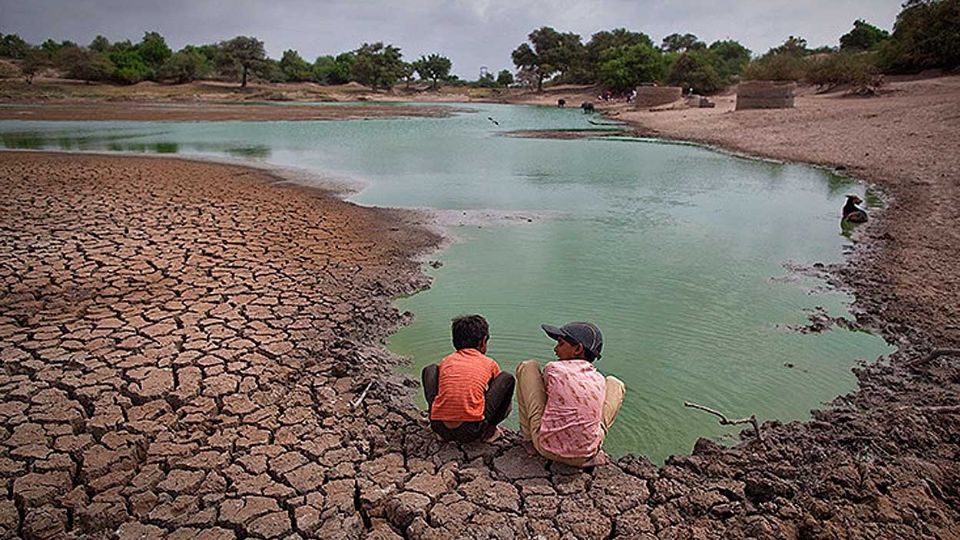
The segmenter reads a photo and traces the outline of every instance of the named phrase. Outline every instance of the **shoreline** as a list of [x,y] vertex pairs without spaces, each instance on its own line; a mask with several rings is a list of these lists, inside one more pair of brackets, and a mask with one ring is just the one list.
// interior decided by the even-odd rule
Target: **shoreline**
[[[612,467],[583,473],[516,454],[515,433],[493,446],[443,447],[425,433],[421,414],[393,398],[387,388],[404,388],[403,378],[385,371],[363,405],[367,417],[385,419],[393,415],[401,420],[384,421],[382,443],[373,444],[361,425],[353,435],[366,449],[352,476],[325,475],[319,488],[323,501],[312,505],[308,495],[269,495],[294,516],[289,527],[305,536],[338,530],[346,537],[374,533],[418,538],[463,531],[463,517],[474,530],[496,533],[512,529],[551,538],[566,530],[580,537],[693,534],[769,536],[802,534],[852,536],[875,533],[911,537],[937,531],[944,537],[957,533],[957,513],[949,507],[956,494],[957,476],[943,456],[949,456],[951,412],[923,412],[915,408],[950,402],[951,378],[956,370],[938,363],[909,369],[903,363],[924,353],[923,347],[904,347],[885,365],[872,364],[856,371],[859,389],[837,399],[841,406],[816,412],[812,421],[788,423],[768,422],[763,429],[770,445],[764,449],[749,440],[729,450],[700,439],[691,455],[673,457],[659,468],[636,456],[623,457]],[[881,318],[870,308],[885,301],[868,299],[856,286],[864,283],[883,293],[884,283],[873,283],[860,274],[872,268],[843,257],[838,274],[856,290],[856,304],[868,312],[867,323]],[[379,353],[362,346],[343,355],[326,373],[343,371],[351,382],[330,382],[358,394],[365,380],[354,381],[356,367],[349,364]],[[859,232],[854,257],[873,256],[884,250],[871,240],[889,233],[886,215]],[[228,499],[193,501],[200,513],[216,506],[215,517],[204,526],[223,525]],[[327,504],[334,484],[353,493],[354,504],[331,511]],[[319,507],[325,529],[302,528],[297,517],[310,513],[302,507]],[[150,511],[139,526],[171,530],[183,526]],[[156,491],[175,494],[168,506],[185,495],[169,489],[178,467],[173,466]],[[262,512],[230,527],[249,532],[270,513]],[[912,408],[880,414],[891,399]],[[915,381],[918,375],[947,386],[930,393],[931,381]],[[903,429],[899,423],[916,424],[918,414],[926,427]],[[880,323],[882,336],[899,330]],[[848,437],[869,435],[869,445]],[[939,429],[929,427],[931,416],[938,418]],[[919,523],[915,518],[921,506],[927,507]],[[855,459],[866,451],[873,456],[866,461]],[[452,505],[463,510],[462,515],[445,510]],[[124,525],[121,533],[134,531],[134,525]],[[888,203],[901,204],[894,193]],[[64,507],[50,501],[51,511]],[[324,455],[308,456],[323,462]],[[573,500],[576,508],[563,506]]]

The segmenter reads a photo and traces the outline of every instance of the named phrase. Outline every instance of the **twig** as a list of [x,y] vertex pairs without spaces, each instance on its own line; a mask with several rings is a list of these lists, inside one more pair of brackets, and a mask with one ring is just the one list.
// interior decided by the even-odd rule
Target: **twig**
[[351,403],[351,408],[356,409],[360,404],[366,396],[368,392],[374,381],[370,381],[366,386],[362,393],[357,399],[357,400]]
[[921,359],[915,360],[908,365],[911,367],[915,367],[928,364],[942,356],[960,356],[960,349],[949,349],[945,348],[943,349],[934,349],[925,357]]
[[683,404],[685,407],[692,408],[704,411],[719,417],[719,425],[730,425],[751,424],[759,441],[765,445],[765,442],[762,437],[758,421],[755,415],[745,418],[733,420],[728,419],[723,413],[707,407],[698,404],[685,401]]

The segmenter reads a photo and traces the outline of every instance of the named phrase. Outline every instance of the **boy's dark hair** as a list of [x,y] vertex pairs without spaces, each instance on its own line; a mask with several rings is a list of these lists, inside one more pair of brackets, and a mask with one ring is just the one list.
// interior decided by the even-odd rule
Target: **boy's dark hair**
[[489,330],[487,321],[481,315],[463,315],[452,319],[452,335],[454,347],[458,350],[469,348],[479,348],[483,342],[489,335]]

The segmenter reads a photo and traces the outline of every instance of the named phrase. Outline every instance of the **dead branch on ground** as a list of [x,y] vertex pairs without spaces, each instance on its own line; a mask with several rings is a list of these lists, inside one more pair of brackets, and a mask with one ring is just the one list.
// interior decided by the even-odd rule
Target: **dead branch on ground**
[[723,425],[730,425],[751,424],[754,429],[758,442],[759,441],[766,446],[760,430],[759,424],[755,415],[745,418],[732,420],[728,418],[722,413],[713,409],[694,403],[684,401],[683,405],[686,407],[701,410],[714,415],[719,418],[718,424]]
[[943,356],[960,356],[960,349],[940,348],[942,349],[933,349],[928,355],[921,359],[915,360],[908,365],[911,367],[917,367],[926,365]]

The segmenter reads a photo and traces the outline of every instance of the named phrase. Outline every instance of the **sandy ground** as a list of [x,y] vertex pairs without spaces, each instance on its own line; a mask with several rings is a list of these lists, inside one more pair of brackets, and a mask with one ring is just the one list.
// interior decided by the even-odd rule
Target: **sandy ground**
[[689,456],[675,456],[659,469],[637,455],[591,471],[578,471],[524,455],[513,432],[494,445],[440,445],[408,398],[413,382],[393,372],[394,362],[377,344],[404,317],[389,306],[388,298],[426,284],[411,256],[435,245],[439,238],[412,225],[420,216],[355,207],[316,191],[275,185],[263,171],[161,159],[0,152],[0,419],[0,538],[106,537],[141,538],[321,537],[326,538],[960,538],[960,372],[955,356],[923,361],[933,347],[958,347],[957,229],[956,78],[906,83],[889,95],[867,100],[825,96],[802,97],[795,111],[729,113],[722,104],[713,110],[619,113],[644,129],[764,155],[838,165],[883,187],[890,197],[888,209],[858,232],[859,247],[850,264],[815,271],[857,293],[858,320],[902,346],[889,363],[859,367],[860,389],[804,423],[765,423],[762,443],[745,431],[743,444],[729,450],[700,439]]

